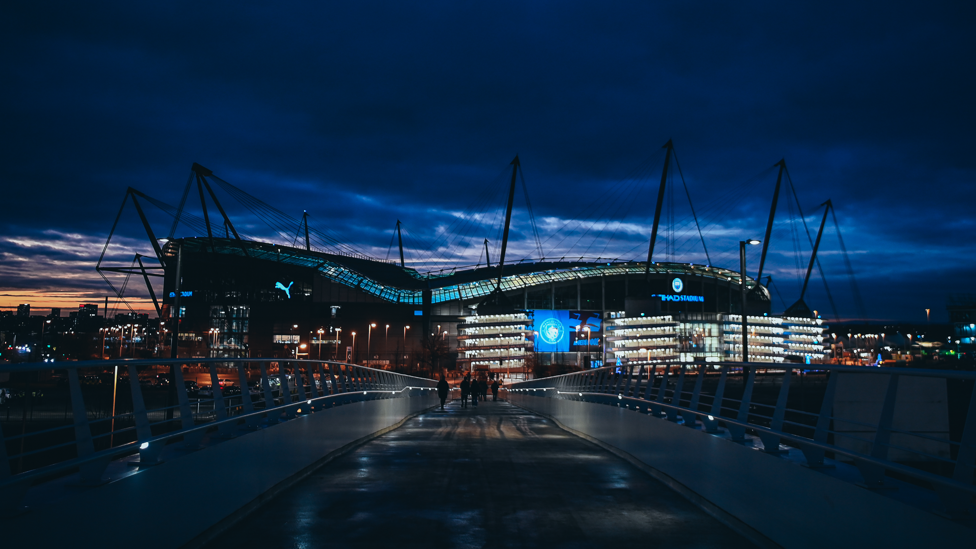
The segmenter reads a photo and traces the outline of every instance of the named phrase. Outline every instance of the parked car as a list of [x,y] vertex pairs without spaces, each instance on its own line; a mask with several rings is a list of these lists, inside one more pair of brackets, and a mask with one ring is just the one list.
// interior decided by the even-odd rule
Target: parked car
[[212,386],[208,385],[199,388],[197,392],[198,398],[205,398],[212,399],[214,396],[214,391]]
[[221,387],[222,395],[226,397],[233,396],[241,395],[242,393],[241,388],[235,385],[229,385]]
[[198,396],[199,388],[196,381],[184,381],[184,383],[188,397],[193,398],[197,398]]

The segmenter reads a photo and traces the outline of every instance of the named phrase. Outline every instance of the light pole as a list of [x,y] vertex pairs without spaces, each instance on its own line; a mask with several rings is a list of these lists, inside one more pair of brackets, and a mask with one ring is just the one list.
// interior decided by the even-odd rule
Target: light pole
[[321,349],[322,337],[324,333],[324,331],[321,327],[317,332],[319,334],[318,343],[318,360],[321,360]]
[[740,254],[740,271],[741,293],[741,320],[742,342],[742,363],[748,362],[747,306],[746,275],[746,245],[756,245],[762,242],[756,239],[747,239],[749,240],[739,242]]
[[337,327],[334,331],[336,332],[335,340],[335,344],[333,360],[337,360],[338,356],[337,353],[340,336],[342,329]]
[[358,356],[356,345],[356,333],[354,330],[351,334],[353,339],[352,340],[353,346],[352,344],[353,352],[353,358],[354,364]]
[[[390,325],[386,323],[385,328],[385,337],[384,348],[384,352],[389,352],[388,341],[388,336]],[[389,366],[392,368],[392,362]]]
[[370,355],[371,333],[372,329],[376,327],[376,323],[371,323],[368,327],[368,334],[367,349],[366,366],[369,367]]
[[587,334],[586,345],[586,355],[587,361],[586,359],[587,364],[589,364],[590,358],[590,333],[591,329],[588,325],[584,328]]

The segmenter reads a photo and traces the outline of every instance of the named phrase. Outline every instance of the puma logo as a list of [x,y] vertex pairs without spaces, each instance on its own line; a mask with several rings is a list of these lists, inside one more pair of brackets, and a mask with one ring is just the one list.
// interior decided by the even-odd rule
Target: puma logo
[[290,299],[290,289],[294,282],[293,281],[289,283],[287,287],[280,282],[276,282],[276,289],[280,289],[286,292],[287,298]]

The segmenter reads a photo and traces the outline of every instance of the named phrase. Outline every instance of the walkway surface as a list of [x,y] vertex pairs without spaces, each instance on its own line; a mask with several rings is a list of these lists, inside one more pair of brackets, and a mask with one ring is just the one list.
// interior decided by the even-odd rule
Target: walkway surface
[[448,548],[504,548],[664,547],[673,548],[751,547],[750,543],[642,471],[610,453],[555,426],[552,422],[503,402],[486,402],[463,410],[456,401],[443,410],[431,411],[410,420],[401,427],[335,460],[269,502],[206,546],[211,549],[250,547],[272,548],[413,547],[429,549]]

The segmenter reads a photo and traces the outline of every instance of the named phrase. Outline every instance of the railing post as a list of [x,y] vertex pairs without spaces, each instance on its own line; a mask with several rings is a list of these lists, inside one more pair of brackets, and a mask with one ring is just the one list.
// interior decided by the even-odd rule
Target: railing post
[[[129,375],[130,388],[132,396],[133,410],[136,426],[137,439],[140,444],[140,459],[138,463],[130,462],[136,465],[154,465],[159,463],[158,456],[162,449],[162,443],[152,444],[148,442],[152,437],[151,429],[142,393],[137,371],[134,365],[130,363],[127,368]],[[147,447],[142,448],[143,444]]]
[[[183,363],[173,364],[173,370],[175,387],[180,413],[181,427],[185,430],[192,429],[195,425],[195,419],[190,405],[182,370]],[[183,447],[187,449],[198,449],[201,441],[205,433],[202,430],[184,435]]]
[[607,370],[602,370],[597,372],[595,376],[592,384],[589,391],[583,391],[586,392],[598,393],[602,392],[603,381]]
[[[782,432],[785,416],[792,370],[789,366],[785,371],[782,380],[781,387],[771,422],[770,429],[777,432]],[[777,435],[760,432],[759,436],[763,443],[765,452],[773,454],[779,454],[783,453],[779,448],[780,437]]]
[[[645,402],[652,402],[652,397],[651,397],[656,377],[656,373],[657,365],[650,365],[650,369],[647,373],[648,377],[647,383],[642,400]],[[648,405],[644,403],[638,404],[638,408],[641,413],[648,413],[649,409]]]
[[[683,364],[679,366],[679,377],[672,395],[671,406],[680,407],[681,397],[683,392],[683,388],[685,373],[685,365]],[[670,407],[667,411],[667,419],[672,422],[677,422],[678,410]]]
[[[755,376],[757,368],[751,366],[744,386],[739,408],[736,418],[739,422],[747,424],[750,408]],[[744,441],[746,428],[738,425],[728,425],[728,429],[732,440],[738,442]]]
[[343,391],[339,386],[335,371],[337,367],[336,365],[330,363],[328,366],[329,373],[331,384],[332,394],[336,395]]
[[281,412],[272,411],[276,406],[272,391],[270,385],[269,377],[267,371],[267,363],[263,361],[260,363],[261,381],[264,398],[265,420],[268,425],[272,425],[277,423]]
[[253,429],[259,421],[259,417],[250,415],[254,412],[254,409],[250,393],[250,388],[248,385],[247,373],[243,362],[238,362],[237,367],[239,379],[241,386],[242,405],[244,413],[250,416],[245,421],[246,426]]
[[[91,432],[78,375],[77,369],[71,368],[67,370],[77,452],[78,458],[84,458],[91,455],[95,452],[93,439]],[[84,464],[80,466],[80,479],[82,485],[97,485],[103,483],[102,476],[109,462],[108,458]]]
[[[829,432],[829,427],[832,416],[832,411],[838,376],[840,375],[836,372],[830,372],[828,381],[817,422],[815,429],[813,440],[818,443],[824,444],[827,440]],[[824,463],[825,451],[821,448],[802,446],[801,450],[804,454],[807,460],[807,466],[813,468],[823,468],[827,466]]]
[[644,365],[640,365],[638,368],[638,373],[636,377],[637,378],[633,389],[631,395],[635,398],[639,398],[641,397],[640,393],[641,385],[643,381],[644,371]]
[[295,376],[297,388],[296,388],[298,403],[296,410],[309,410],[305,402],[308,400],[305,389],[305,384],[302,379],[303,377],[302,366],[301,362],[297,361],[293,363],[293,371]]
[[661,415],[662,407],[658,404],[663,404],[665,397],[669,379],[670,371],[670,365],[664,365],[659,387],[654,402],[650,405],[651,413],[655,416]]
[[216,364],[210,361],[209,366],[211,381],[211,386],[213,390],[213,397],[212,399],[214,407],[216,421],[220,422],[217,427],[218,434],[223,437],[228,437],[232,436],[232,427],[229,422],[223,421],[228,419],[228,415],[219,380]]
[[696,427],[698,419],[697,413],[699,402],[703,382],[707,372],[707,365],[703,364],[698,369],[692,396],[687,411],[683,413],[684,424],[689,427]]
[[[892,423],[896,401],[900,376],[896,374],[890,374],[884,402],[871,449],[871,457],[881,461],[887,461]],[[882,466],[855,460],[855,464],[861,473],[868,488],[879,488],[884,487],[885,471]]]
[[284,370],[283,363],[279,361],[279,372],[280,392],[282,399],[282,403],[285,419],[293,419],[295,415],[290,387],[288,382],[287,375]]
[[[974,382],[964,426],[953,471],[953,480],[963,484],[969,484],[973,482],[974,467],[976,460],[976,382]],[[960,518],[967,515],[972,496],[966,492],[945,487],[936,486],[936,490],[943,504],[945,513],[954,518]]]
[[617,380],[613,390],[612,394],[616,395],[620,395],[620,390],[624,377],[622,373],[615,373]]
[[715,393],[711,408],[711,419],[705,418],[703,422],[706,428],[706,432],[713,433],[719,432],[718,421],[721,416],[721,410],[724,399],[724,393],[729,366],[726,364],[721,365],[721,373],[719,383]]
[[631,387],[633,383],[633,375],[634,365],[630,364],[627,367],[627,382],[623,389],[621,394],[626,397],[629,397]]

